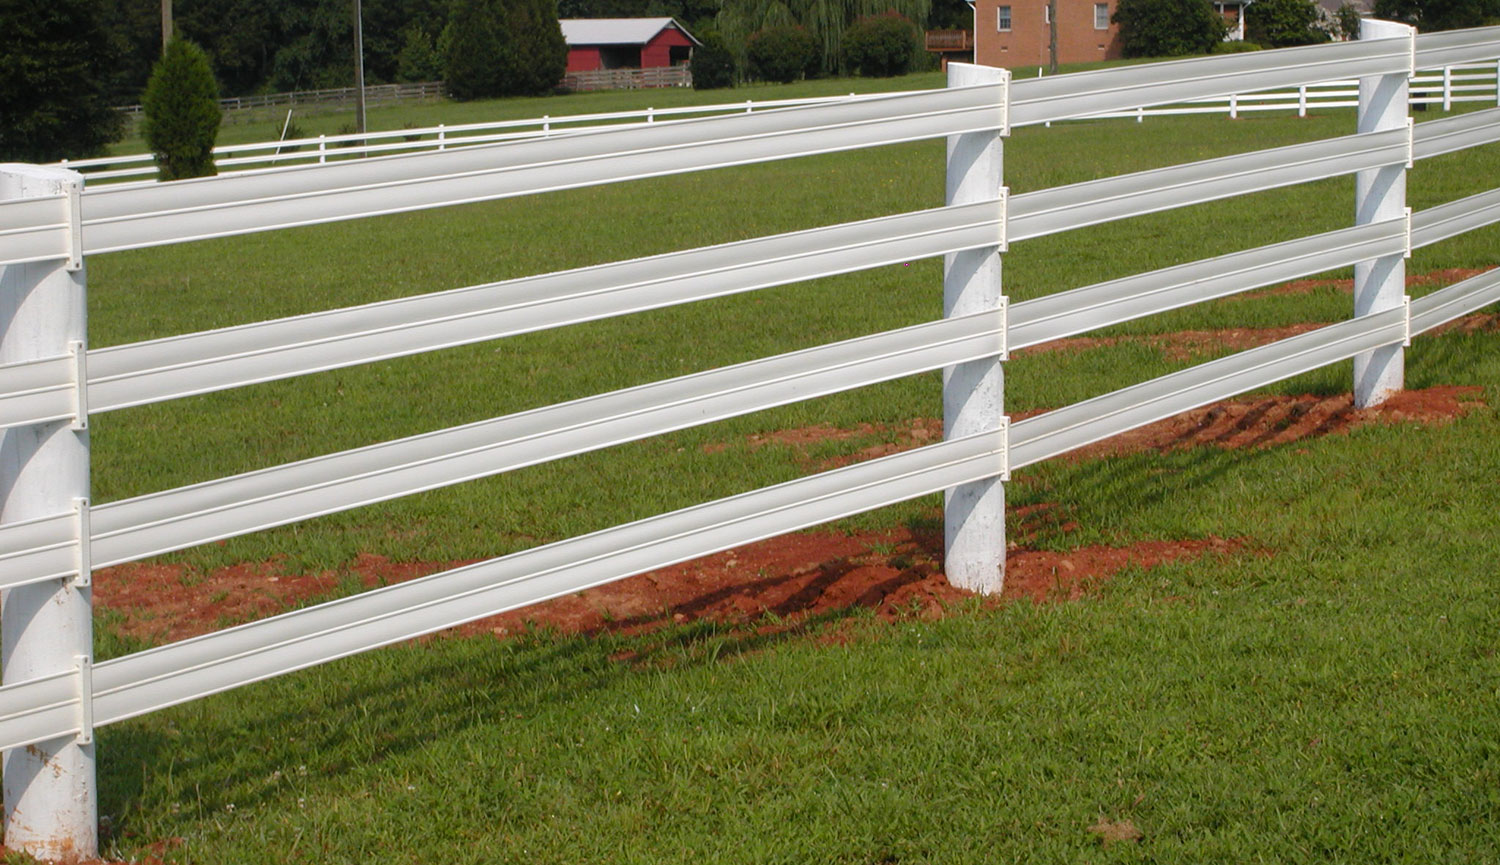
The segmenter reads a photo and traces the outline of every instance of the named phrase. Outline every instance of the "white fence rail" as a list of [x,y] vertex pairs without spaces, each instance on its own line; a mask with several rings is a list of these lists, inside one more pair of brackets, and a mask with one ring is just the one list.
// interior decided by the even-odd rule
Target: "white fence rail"
[[[873,98],[851,94],[843,96],[736,103],[576,115],[548,116],[511,121],[417,128],[362,134],[357,133],[221,146],[214,149],[218,169],[286,166],[374,155],[439,150],[460,146],[591,131],[604,128],[603,124],[664,122],[683,118]],[[1140,106],[1130,111],[1107,111],[1094,117],[1117,118],[1204,114],[1227,114],[1232,118],[1255,112],[1296,111],[1300,117],[1319,109],[1357,107],[1358,81],[1353,79],[1302,85],[1291,91],[1233,94],[1155,107]],[[1460,103],[1480,102],[1500,106],[1500,63],[1454,65],[1413,77],[1410,97],[1413,106],[1435,105],[1446,111]],[[158,171],[151,153],[57,162],[57,166],[79,171],[91,181],[154,177]]]
[[[546,141],[521,141],[172,183],[83,189],[75,175],[50,169],[0,168],[0,302],[31,292],[57,301],[45,341],[11,326],[0,338],[0,427],[82,444],[85,474],[88,414],[923,258],[949,255],[945,319],[95,507],[33,472],[9,488],[0,520],[0,586],[9,590],[4,629],[31,627],[17,609],[52,601],[86,619],[91,570],[923,371],[945,369],[945,405],[992,386],[994,397],[979,415],[947,417],[947,441],[92,665],[87,647],[18,639],[0,695],[0,747],[14,750],[5,770],[29,781],[7,808],[30,807],[31,822],[6,843],[50,856],[65,841],[75,853],[92,849],[92,779],[92,728],[659,567],[939,490],[950,491],[949,509],[1001,507],[1008,472],[1159,419],[1349,357],[1394,357],[1413,336],[1500,299],[1500,269],[1410,301],[1375,293],[1369,262],[1399,263],[1412,249],[1500,221],[1500,188],[1407,215],[1382,216],[1396,201],[1371,187],[1401,189],[1410,162],[1500,140],[1500,108],[1389,129],[1362,106],[1359,134],[1009,196],[998,178],[1000,142],[1011,127],[1230,95],[1247,85],[1276,89],[1360,77],[1362,92],[1399,92],[1415,68],[1500,58],[1500,27],[1413,37],[1405,27],[1368,23],[1367,33],[1397,32],[1393,38],[1122,68],[1011,84],[1003,72],[956,64],[952,88],[598,131]],[[88,255],[930,138],[950,139],[948,207],[92,351],[67,327],[81,327],[82,258]],[[1009,350],[1353,264],[1359,311],[1354,318],[1011,424],[1001,414],[997,373]],[[1093,285],[1007,306],[993,265],[1009,244],[1094,224],[1347,173],[1359,178],[1360,215],[1352,227]],[[967,536],[950,523],[948,574],[976,571],[969,554],[1003,563],[1003,530]],[[24,774],[31,761],[69,758],[68,771]]]

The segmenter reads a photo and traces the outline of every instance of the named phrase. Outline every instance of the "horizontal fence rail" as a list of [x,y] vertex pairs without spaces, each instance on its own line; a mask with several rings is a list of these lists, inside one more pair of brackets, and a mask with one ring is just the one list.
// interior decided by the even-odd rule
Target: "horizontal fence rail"
[[[874,146],[1006,127],[1002,87],[984,86],[803,108],[602,131],[553,140],[479,146],[446,151],[120,189],[102,187],[84,196],[82,253],[92,254],[381,215]],[[33,213],[67,217],[65,203],[40,198],[26,203],[27,215],[10,203],[0,204],[0,263],[53,259],[66,255],[70,238],[65,222],[37,225]]]
[[[524,413],[92,508],[91,556],[97,568],[486,476],[562,457],[996,354],[1001,343],[1001,323],[990,315],[935,322],[538,409]],[[78,565],[72,541],[76,528],[69,514],[0,528],[0,586],[24,584],[74,573]]]
[[[1500,141],[1500,108],[1427,122],[1145,171],[1011,196],[1000,185],[978,201],[158,340],[41,357],[0,367],[0,427],[84,421],[96,413],[936,256],[976,255],[1051,234],[1297,183],[1402,170],[1414,161]],[[1424,210],[1054,293],[1043,297],[594,396],[148,495],[0,524],[0,588],[21,589],[49,580],[90,578],[91,570],[884,381],[1008,357],[1008,351],[1334,269],[1385,259],[1500,221],[1500,188]],[[93,665],[89,663],[0,686],[0,749],[34,745],[162,708],[686,560],[912,498],[988,480],[1152,422],[1340,361],[1396,346],[1500,300],[1500,269],[1405,302],[1160,377],[994,429],[581,536]],[[0,203],[0,264],[79,261],[87,255],[924,139],[1004,135],[1011,127],[1267,90],[1356,77],[1401,83],[1416,69],[1500,58],[1500,27],[1117,68],[1054,78],[990,84],[587,131],[543,141],[516,141],[148,186],[124,185]]]
[[[1004,433],[997,432],[928,446],[549,545],[101,663],[94,668],[93,721],[101,725],[460,624],[720,550],[798,530],[992,475],[1004,461]],[[0,747],[17,747],[78,729],[79,698],[73,684],[54,677],[1,688]]]

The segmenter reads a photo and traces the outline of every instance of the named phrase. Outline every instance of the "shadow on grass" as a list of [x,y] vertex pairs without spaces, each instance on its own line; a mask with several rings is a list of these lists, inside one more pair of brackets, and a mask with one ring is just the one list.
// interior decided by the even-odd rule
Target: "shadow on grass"
[[[113,836],[181,834],[170,823],[163,825],[160,801],[181,801],[182,832],[191,821],[231,806],[243,810],[285,798],[284,777],[293,766],[306,766],[318,775],[335,774],[416,753],[445,737],[485,727],[525,722],[535,714],[660,668],[687,669],[718,664],[806,637],[832,624],[858,616],[862,608],[850,607],[788,622],[773,614],[742,626],[699,621],[631,637],[610,633],[589,637],[538,630],[503,641],[437,638],[442,651],[431,651],[434,640],[394,647],[359,660],[340,661],[363,668],[323,674],[338,694],[287,693],[286,683],[266,685],[213,701],[241,700],[189,719],[124,723],[99,732],[101,814],[113,815]],[[146,815],[153,823],[149,830],[139,824]]]

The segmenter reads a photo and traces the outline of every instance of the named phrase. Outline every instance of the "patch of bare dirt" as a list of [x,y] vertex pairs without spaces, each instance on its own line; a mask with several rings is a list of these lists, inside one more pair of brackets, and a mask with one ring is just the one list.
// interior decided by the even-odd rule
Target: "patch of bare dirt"
[[[541,628],[572,634],[643,633],[690,622],[706,621],[770,632],[785,630],[817,615],[859,607],[872,608],[881,619],[933,618],[976,595],[950,585],[941,571],[941,535],[898,530],[852,534],[822,532],[785,535],[461,626],[453,634],[508,637]],[[287,575],[271,563],[222,568],[196,578],[177,566],[120,566],[96,574],[96,600],[121,615],[123,632],[160,641],[176,640],[215,630],[230,622],[273,614],[329,592],[340,582],[334,574]],[[1154,567],[1166,562],[1238,550],[1240,543],[1212,538],[1205,540],[1144,542],[1124,547],[1087,546],[1063,553],[1027,549],[1011,544],[1004,593],[984,602],[1076,600],[1127,566]],[[419,562],[394,565],[379,557],[362,556],[347,569],[369,586],[409,579],[458,566],[463,562]],[[1019,542],[1076,528],[1050,505],[1016,509],[1013,536]]]
[[171,642],[285,611],[305,603],[334,597],[349,579],[365,589],[399,582],[471,562],[395,563],[381,556],[362,554],[343,569],[310,574],[289,572],[279,560],[230,566],[202,573],[180,564],[133,563],[102,569],[95,574],[94,598],[102,607],[122,613],[119,632],[154,642]]
[[[640,632],[696,620],[780,628],[818,614],[856,606],[874,608],[882,617],[941,615],[945,608],[971,596],[949,585],[941,572],[939,536],[890,531],[858,534],[806,533],[771,539],[464,626],[460,633],[508,636],[539,626],[570,633]],[[157,642],[174,641],[269,615],[354,588],[386,585],[471,563],[466,561],[396,563],[379,556],[362,555],[339,570],[312,574],[289,573],[278,561],[242,564],[198,574],[181,565],[138,563],[104,569],[96,575],[94,594],[101,606],[118,612],[122,632]],[[1367,423],[1445,423],[1483,404],[1478,387],[1442,387],[1401,393],[1376,409],[1356,411],[1349,396],[1246,397],[1191,411],[1087,447],[1071,455],[1074,459],[1198,446],[1267,447],[1350,430]],[[1233,553],[1237,544],[1219,539],[1145,542],[1121,548],[1096,546],[1058,553],[1027,548],[1043,537],[1055,539],[1077,529],[1064,512],[1046,504],[1013,509],[1006,587],[1001,599],[1076,599],[1126,566],[1155,567],[1163,563],[1213,553]],[[751,447],[774,443],[801,449],[827,441],[881,435],[889,439],[816,464],[822,470],[929,443],[942,435],[938,420],[919,419],[892,427],[863,426],[852,431],[823,426],[758,437]]]
[[1108,455],[1206,445],[1228,448],[1254,448],[1285,444],[1332,434],[1342,434],[1369,424],[1411,422],[1443,425],[1483,404],[1481,387],[1449,386],[1418,390],[1403,391],[1376,408],[1355,410],[1351,395],[1319,396],[1263,396],[1238,398],[1191,411],[1122,434],[1073,452],[1072,458],[1094,458]]

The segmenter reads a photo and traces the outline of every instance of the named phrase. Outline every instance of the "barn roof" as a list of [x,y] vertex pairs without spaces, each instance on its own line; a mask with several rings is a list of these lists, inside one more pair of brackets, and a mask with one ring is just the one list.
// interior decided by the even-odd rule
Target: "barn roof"
[[596,45],[645,45],[664,29],[671,28],[680,31],[695,44],[701,44],[671,17],[653,18],[564,19],[559,21],[567,46]]

